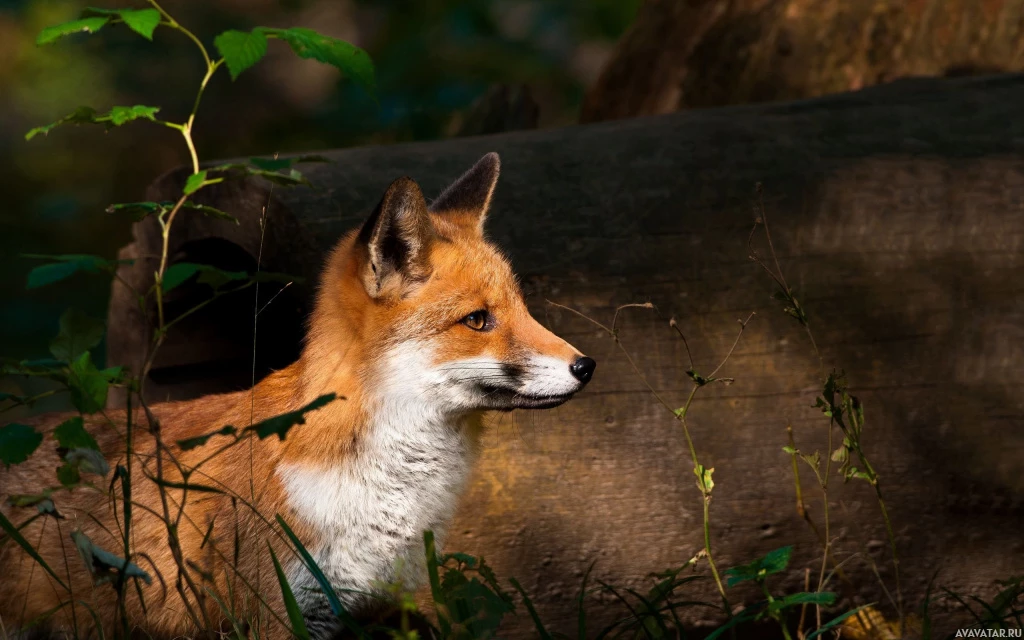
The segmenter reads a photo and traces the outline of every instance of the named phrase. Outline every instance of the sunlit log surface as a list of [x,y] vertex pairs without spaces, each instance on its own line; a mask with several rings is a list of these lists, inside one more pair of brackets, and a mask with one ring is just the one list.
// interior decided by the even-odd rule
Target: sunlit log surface
[[[608,325],[618,304],[652,301],[657,310],[629,309],[620,313],[621,341],[647,379],[668,402],[681,406],[690,388],[687,352],[667,319],[678,317],[699,372],[708,373],[729,349],[742,317],[757,312],[721,374],[736,378],[734,385],[703,388],[690,411],[691,430],[703,464],[715,468],[711,541],[720,567],[732,566],[789,543],[797,546],[791,568],[775,586],[800,591],[806,566],[817,573],[821,554],[814,535],[796,512],[791,461],[782,451],[790,424],[803,451],[825,450],[827,419],[811,406],[820,386],[818,365],[804,333],[771,296],[774,284],[747,256],[754,184],[761,181],[781,267],[806,308],[826,366],[843,369],[866,407],[865,448],[878,471],[896,528],[907,608],[919,605],[929,580],[962,592],[993,595],[995,579],[1024,571],[1024,404],[1018,385],[1024,374],[1024,94],[1024,76],[910,81],[805,102],[718,109],[560,129],[328,152],[335,163],[304,168],[317,188],[291,190],[254,183],[212,189],[200,199],[242,218],[240,227],[190,214],[176,223],[171,258],[213,260],[228,268],[253,268],[262,246],[262,268],[306,277],[285,291],[260,319],[257,374],[294,356],[309,295],[325,252],[344,231],[360,223],[394,177],[412,175],[431,197],[486,151],[500,151],[503,167],[488,230],[512,258],[536,316],[600,363],[594,381],[581,396],[557,410],[496,416],[483,459],[454,526],[449,548],[484,555],[501,576],[517,576],[554,628],[572,628],[575,596],[585,567],[596,560],[594,576],[617,585],[642,586],[648,573],[682,564],[702,547],[701,502],[680,425],[654,399],[610,338],[589,322],[544,301],[567,305]],[[185,397],[248,385],[252,371],[252,293],[202,314],[171,336],[149,387],[152,399]],[[869,563],[894,587],[882,519],[870,486],[833,479],[831,502],[836,551],[853,583],[836,587],[852,602],[885,601]],[[114,284],[109,345],[110,362],[133,365],[149,333],[122,286]],[[123,256],[138,259],[122,276],[144,286],[155,269],[157,229],[143,222]],[[153,200],[176,196],[184,174],[177,171],[151,187]],[[820,522],[821,500],[807,467],[800,468],[811,515]],[[525,612],[507,625],[509,637],[531,636]],[[934,609],[940,629],[952,623],[950,605]],[[592,613],[597,621],[615,615],[610,601]],[[691,595],[715,601],[709,580]],[[691,621],[709,623],[703,609],[687,609]],[[256,223],[268,201],[266,233]]]

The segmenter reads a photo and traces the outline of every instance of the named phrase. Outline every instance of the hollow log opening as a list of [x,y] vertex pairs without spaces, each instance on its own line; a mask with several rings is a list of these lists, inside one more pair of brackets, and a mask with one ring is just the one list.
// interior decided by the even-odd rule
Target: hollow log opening
[[[211,298],[212,290],[197,274],[165,295],[165,315],[169,323],[180,317],[171,327],[149,375],[149,384],[171,397],[179,399],[248,388],[271,372],[289,365],[299,357],[307,308],[301,296],[291,287],[275,282],[261,282]],[[258,270],[257,259],[237,244],[221,238],[203,238],[183,244],[171,259],[171,264],[194,263],[213,266],[224,271],[254,273]],[[262,264],[260,270],[271,271],[273,265]],[[155,306],[149,315],[155,319]]]

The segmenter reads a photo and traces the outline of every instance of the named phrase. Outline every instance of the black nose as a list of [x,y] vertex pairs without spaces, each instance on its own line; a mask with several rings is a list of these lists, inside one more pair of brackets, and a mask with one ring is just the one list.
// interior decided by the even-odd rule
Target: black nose
[[585,384],[590,380],[596,367],[596,362],[591,358],[583,356],[577,359],[569,368],[571,373],[576,379]]

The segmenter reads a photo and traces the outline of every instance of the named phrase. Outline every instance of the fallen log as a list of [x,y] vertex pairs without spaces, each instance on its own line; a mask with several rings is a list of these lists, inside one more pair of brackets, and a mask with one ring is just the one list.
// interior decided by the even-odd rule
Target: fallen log
[[[285,272],[305,278],[282,292],[260,317],[255,348],[257,376],[295,356],[323,255],[342,233],[362,222],[393,178],[409,174],[432,196],[486,151],[499,151],[504,167],[489,220],[489,233],[510,255],[537,318],[600,362],[587,392],[557,410],[497,416],[474,480],[452,530],[449,548],[484,555],[501,576],[516,576],[533,597],[540,614],[556,629],[574,625],[574,600],[585,568],[596,560],[593,576],[617,585],[641,586],[648,573],[683,564],[703,546],[701,499],[679,422],[661,406],[607,333],[561,304],[610,327],[619,305],[652,301],[655,310],[630,308],[618,312],[617,337],[643,377],[670,406],[682,406],[692,385],[687,369],[707,375],[731,348],[741,319],[757,312],[719,375],[736,378],[731,386],[710,385],[699,392],[687,418],[702,465],[715,468],[710,537],[719,568],[734,566],[789,543],[796,547],[790,568],[775,584],[781,590],[803,590],[805,567],[817,576],[822,548],[796,508],[792,459],[782,451],[790,425],[800,450],[827,455],[827,418],[810,406],[821,392],[822,370],[841,369],[865,408],[864,447],[876,471],[893,521],[906,611],[920,605],[931,579],[956,591],[991,596],[997,579],[1024,571],[1024,402],[1015,385],[1024,374],[1024,156],[1024,76],[909,80],[803,102],[725,108],[557,129],[328,152],[334,163],[304,167],[315,187],[287,190],[251,180],[204,189],[200,201],[239,216],[241,225],[192,215],[177,221],[170,243],[172,260],[204,260],[228,268]],[[179,398],[250,385],[253,372],[252,294],[205,309],[171,336],[148,384],[151,399]],[[864,481],[833,478],[829,493],[834,551],[850,581],[834,584],[847,604],[877,602],[892,615],[870,564],[892,592],[895,583],[884,526],[873,489]],[[780,266],[808,315],[824,368],[802,329],[772,297],[774,282],[748,258],[755,185],[761,182]],[[135,367],[151,332],[125,288],[115,281],[110,311],[109,362]],[[151,282],[159,236],[154,224],[142,222],[121,257],[137,259],[119,275],[137,287]],[[808,513],[821,527],[822,499],[806,466],[800,470]],[[176,170],[151,186],[150,199],[163,200],[177,194],[187,172]],[[955,624],[961,615],[949,604],[932,605],[937,628]],[[531,637],[526,614],[508,623],[508,637]],[[694,587],[694,599],[716,600],[708,580]],[[714,616],[696,608],[687,613],[694,624],[713,624]],[[181,306],[204,295],[201,288],[181,287]],[[595,624],[614,616],[611,606],[592,613]],[[667,322],[675,317],[689,348]],[[754,246],[767,256],[759,231]],[[261,306],[276,293],[263,289]]]

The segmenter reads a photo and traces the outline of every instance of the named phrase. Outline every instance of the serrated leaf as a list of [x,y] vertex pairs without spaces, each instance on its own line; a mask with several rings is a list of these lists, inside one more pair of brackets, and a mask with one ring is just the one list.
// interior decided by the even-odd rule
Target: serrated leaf
[[69,450],[82,448],[99,451],[99,447],[94,437],[85,430],[83,418],[80,416],[76,416],[67,420],[56,427],[53,434],[61,447]]
[[207,174],[207,170],[202,170],[193,174],[188,177],[184,186],[183,191],[184,195],[189,195],[195,192],[201,188],[206,180]]
[[97,113],[95,109],[86,106],[82,106],[77,108],[74,112],[52,123],[34,128],[28,131],[25,136],[26,141],[30,140],[40,133],[46,135],[55,127],[65,124],[71,124],[94,123]]
[[79,553],[93,577],[94,584],[99,585],[111,582],[119,575],[123,578],[141,578],[147,585],[152,583],[152,577],[136,564],[107,551],[95,545],[87,535],[80,530],[73,531],[71,536]]
[[219,219],[230,221],[240,225],[238,218],[226,212],[211,206],[204,205],[195,203],[191,201],[186,201],[182,206],[183,209],[187,209],[197,211],[207,216]]
[[185,282],[196,274],[202,265],[194,263],[180,262],[172,265],[165,270],[161,284],[164,292],[168,292]]
[[6,466],[22,463],[29,458],[42,442],[43,436],[32,427],[28,425],[16,423],[11,423],[0,428],[0,461]]
[[160,203],[149,201],[139,202],[111,204],[106,209],[106,213],[125,213],[133,216],[136,220],[140,220],[149,215],[162,214],[167,210],[166,203]]
[[260,27],[253,31],[260,31],[269,37],[277,37],[287,42],[295,54],[304,59],[313,59],[335,67],[366,90],[372,96],[375,92],[375,72],[373,63],[367,52],[347,42],[320,34],[311,29],[296,27],[288,29],[280,29]]
[[133,106],[118,106],[112,107],[109,113],[104,116],[97,118],[97,122],[102,123],[108,121],[115,126],[120,126],[135,119],[147,119],[155,122],[155,114],[160,111],[160,107],[153,107],[142,105],[135,105]]
[[731,587],[743,582],[750,581],[761,582],[769,575],[781,572],[788,566],[793,547],[789,545],[772,551],[748,564],[735,567],[726,570],[727,586]]
[[62,255],[58,256],[28,256],[52,259],[57,261],[52,263],[33,268],[28,275],[26,286],[29,290],[61,281],[80,271],[88,273],[97,273],[110,267],[111,262],[97,256],[87,255]]
[[157,10],[152,8],[142,9],[127,8],[123,9],[110,9],[90,7],[83,11],[83,17],[90,17],[97,16],[110,18],[122,22],[132,30],[148,40],[152,40],[154,30],[160,24],[161,16]]
[[335,400],[337,396],[333,393],[329,393],[320,396],[300,409],[269,418],[246,428],[244,432],[253,431],[261,440],[275,434],[280,440],[284,440],[288,432],[293,426],[305,424],[305,414],[319,409]]
[[50,351],[57,360],[69,362],[75,359],[83,353],[96,346],[102,339],[105,332],[105,325],[103,321],[94,319],[75,309],[69,309],[62,314],[59,324],[59,333],[50,343]]
[[217,50],[224,60],[232,79],[235,80],[242,72],[251,67],[261,60],[267,51],[267,37],[260,31],[245,32],[234,30],[230,30],[222,33],[216,37],[214,43]]
[[90,414],[102,410],[105,405],[110,383],[119,374],[119,369],[109,369],[101,371],[96,368],[92,361],[90,353],[87,351],[78,358],[70,363],[70,372],[67,380],[73,405],[83,414]]
[[115,126],[120,126],[128,122],[139,119],[146,119],[155,122],[155,115],[161,108],[141,105],[133,106],[114,106],[108,113],[100,114],[90,107],[80,107],[74,112],[55,122],[31,129],[25,136],[25,140],[30,140],[39,133],[47,134],[55,127],[66,124],[102,124],[109,128]]
[[228,425],[216,431],[196,437],[185,439],[177,441],[177,445],[183,450],[190,450],[204,445],[212,438],[219,435],[234,435],[236,431],[235,427]]
[[37,37],[36,44],[41,45],[52,43],[60,38],[76,33],[84,32],[89,33],[95,33],[109,22],[110,17],[98,16],[94,16],[44,28]]
[[151,8],[145,9],[123,9],[119,10],[119,15],[127,26],[134,31],[148,40],[152,40],[155,29],[160,23],[161,17],[158,11]]

